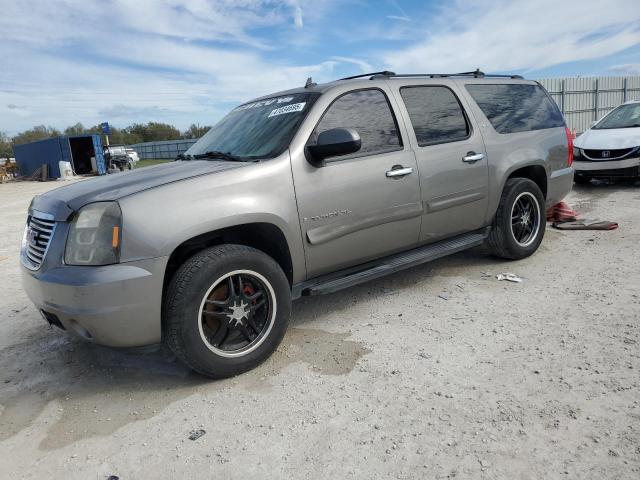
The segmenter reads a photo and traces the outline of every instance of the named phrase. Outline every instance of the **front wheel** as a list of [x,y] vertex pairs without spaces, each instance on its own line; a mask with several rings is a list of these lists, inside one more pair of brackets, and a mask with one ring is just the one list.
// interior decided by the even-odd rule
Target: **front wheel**
[[262,252],[246,246],[226,244],[210,248],[198,253],[185,262],[176,273],[171,281],[165,297],[163,315],[163,330],[165,341],[178,358],[194,370],[204,375],[216,378],[233,376],[254,368],[271,355],[283,338],[288,324],[291,306],[290,286],[284,272],[274,260]]
[[493,224],[487,242],[495,256],[508,259],[519,259],[527,257],[534,253],[540,245],[545,232],[546,222],[544,211],[545,202],[542,192],[536,183],[526,178],[511,178],[506,182]]

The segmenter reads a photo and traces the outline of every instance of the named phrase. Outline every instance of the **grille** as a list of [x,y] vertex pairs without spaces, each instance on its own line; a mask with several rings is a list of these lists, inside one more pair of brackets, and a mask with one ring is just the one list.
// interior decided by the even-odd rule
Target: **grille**
[[583,150],[584,156],[592,160],[610,160],[619,159],[627,156],[637,149],[637,148],[616,149],[610,150],[599,150],[587,149]]
[[23,262],[28,268],[35,269],[39,268],[43,261],[55,229],[55,221],[30,216],[28,220],[25,235],[25,244],[23,252]]

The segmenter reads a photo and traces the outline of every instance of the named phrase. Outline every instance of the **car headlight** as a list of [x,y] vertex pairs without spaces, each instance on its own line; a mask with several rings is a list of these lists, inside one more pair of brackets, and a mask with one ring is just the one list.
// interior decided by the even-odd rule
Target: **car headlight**
[[574,146],[573,151],[574,160],[575,160],[581,157],[581,150],[577,147]]
[[71,223],[67,239],[65,251],[65,263],[69,265],[105,265],[118,263],[120,255],[121,223],[122,217],[119,205],[115,202],[97,202],[81,208]]

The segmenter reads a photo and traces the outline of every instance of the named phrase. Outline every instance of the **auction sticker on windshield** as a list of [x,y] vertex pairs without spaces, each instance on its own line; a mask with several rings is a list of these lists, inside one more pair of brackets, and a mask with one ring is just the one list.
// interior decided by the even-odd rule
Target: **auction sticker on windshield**
[[307,102],[302,102],[288,105],[278,108],[274,109],[269,113],[268,118],[278,115],[294,112],[299,112],[303,110]]

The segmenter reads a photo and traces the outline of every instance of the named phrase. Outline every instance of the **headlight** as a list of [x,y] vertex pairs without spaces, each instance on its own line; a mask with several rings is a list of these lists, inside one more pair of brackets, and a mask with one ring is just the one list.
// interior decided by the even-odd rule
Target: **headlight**
[[577,147],[573,147],[573,152],[574,160],[579,159],[577,158],[581,157],[581,150]]
[[71,265],[105,265],[118,263],[120,255],[121,223],[121,211],[119,205],[115,202],[98,202],[82,207],[72,222],[68,235],[65,251],[65,263]]

